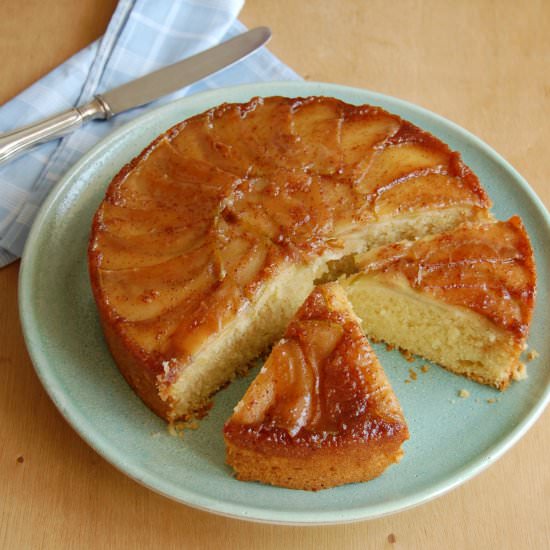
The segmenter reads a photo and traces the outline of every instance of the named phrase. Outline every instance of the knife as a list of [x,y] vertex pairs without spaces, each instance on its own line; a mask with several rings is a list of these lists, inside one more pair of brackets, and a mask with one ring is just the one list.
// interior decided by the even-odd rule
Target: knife
[[102,94],[95,95],[93,100],[86,104],[8,133],[0,134],[0,165],[35,145],[68,134],[90,120],[97,119],[108,119],[123,111],[143,105],[186,86],[233,64],[249,55],[266,43],[272,37],[269,27],[257,27],[193,56],[187,58]]

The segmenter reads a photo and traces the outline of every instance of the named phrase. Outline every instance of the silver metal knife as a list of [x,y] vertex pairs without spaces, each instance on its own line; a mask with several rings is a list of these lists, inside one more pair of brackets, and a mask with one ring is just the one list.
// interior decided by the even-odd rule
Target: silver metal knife
[[269,27],[257,27],[200,53],[161,69],[95,97],[91,102],[46,119],[42,121],[5,134],[0,134],[0,165],[35,145],[67,134],[91,119],[108,119],[119,113],[142,105],[200,80],[243,59],[266,43],[272,37]]

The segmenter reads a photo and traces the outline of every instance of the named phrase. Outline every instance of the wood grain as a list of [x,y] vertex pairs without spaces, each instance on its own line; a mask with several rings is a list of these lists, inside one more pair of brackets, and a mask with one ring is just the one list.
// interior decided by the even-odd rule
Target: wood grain
[[[260,525],[219,517],[177,504],[138,485],[104,461],[76,435],[54,407],[34,373],[24,345],[17,313],[17,263],[0,271],[0,548],[263,548],[426,548],[550,548],[550,469],[545,462],[550,453],[550,411],[546,411],[529,433],[495,465],[462,487],[423,506],[383,519],[346,525],[303,528]],[[271,50],[306,78],[367,88],[418,103],[466,127],[493,146],[523,174],[548,207],[550,203],[550,167],[547,150],[550,137],[550,2],[533,0],[520,5],[514,1],[446,1],[322,0],[299,3],[292,0],[249,0],[240,18],[247,25],[269,24],[274,31]],[[7,100],[102,33],[114,8],[115,0],[31,1],[2,0],[0,23],[0,102]]]

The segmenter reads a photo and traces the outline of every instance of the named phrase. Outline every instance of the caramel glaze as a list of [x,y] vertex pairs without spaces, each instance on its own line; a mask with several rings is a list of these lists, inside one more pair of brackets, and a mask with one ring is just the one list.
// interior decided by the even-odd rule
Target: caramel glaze
[[[221,331],[236,315],[249,307],[266,283],[289,264],[308,263],[325,252],[342,250],[346,241],[371,222],[432,209],[459,206],[470,209],[472,216],[487,212],[490,202],[474,174],[439,140],[396,116],[369,105],[354,106],[326,97],[294,98],[255,98],[244,104],[224,104],[178,124],[156,139],[113,179],[93,221],[89,250],[89,268],[94,295],[111,349],[123,349],[132,366],[122,369],[133,386],[142,388],[155,379],[163,389],[170,385],[208,337]],[[153,406],[162,416],[165,406],[157,399]],[[152,387],[145,401],[155,400]]]
[[455,306],[465,307],[482,315],[520,341],[527,337],[535,300],[536,274],[531,244],[519,217],[515,216],[508,221],[476,225],[467,225],[450,232],[412,242],[395,243],[370,252],[357,258],[357,266],[364,273],[374,275],[378,272],[404,276],[412,288],[430,295],[439,300]]
[[408,431],[398,403],[380,366],[341,288],[335,282],[316,287],[288,326],[285,336],[274,348],[271,355],[224,428],[225,438],[241,447],[248,447],[261,453],[301,456],[321,448],[337,449],[350,445],[366,445],[389,438],[408,439]]

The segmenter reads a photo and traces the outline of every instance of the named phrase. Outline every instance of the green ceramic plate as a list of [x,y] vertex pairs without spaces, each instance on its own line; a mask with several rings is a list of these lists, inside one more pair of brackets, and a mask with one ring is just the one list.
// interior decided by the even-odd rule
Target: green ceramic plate
[[[449,121],[403,101],[362,90],[320,83],[288,82],[251,85],[213,91],[187,98],[153,111],[118,130],[87,154],[63,179],[44,203],[27,243],[20,276],[20,312],[28,348],[42,384],[66,419],[97,452],[126,474],[150,488],[185,504],[220,514],[257,521],[307,524],[344,522],[381,516],[417,505],[444,493],[475,475],[496,460],[522,436],[542,412],[550,396],[549,296],[550,256],[544,251],[550,240],[550,225],[547,211],[521,176],[483,142]],[[174,123],[222,102],[247,100],[254,95],[332,95],[352,103],[369,103],[381,106],[408,119],[431,132],[461,152],[467,164],[473,168],[494,201],[494,212],[501,220],[520,213],[532,239],[537,257],[539,288],[530,344],[541,356],[529,365],[529,378],[503,394],[452,375],[434,366],[425,374],[418,369],[426,362],[407,363],[399,353],[375,348],[399,398],[409,424],[411,436],[405,447],[405,458],[379,478],[365,484],[354,484],[316,493],[289,490],[236,481],[224,463],[223,424],[253,376],[234,383],[215,397],[215,406],[198,430],[187,432],[183,439],[169,436],[165,424],[150,412],[128,387],[115,366],[104,343],[87,275],[86,250],[91,220],[109,182],[121,166],[142,150],[152,139]],[[404,384],[411,367],[418,371],[417,381]],[[471,392],[468,400],[456,397],[460,388]]]

